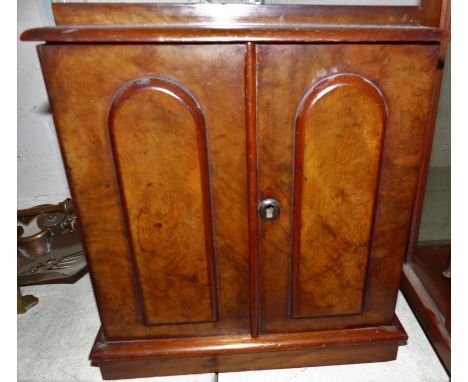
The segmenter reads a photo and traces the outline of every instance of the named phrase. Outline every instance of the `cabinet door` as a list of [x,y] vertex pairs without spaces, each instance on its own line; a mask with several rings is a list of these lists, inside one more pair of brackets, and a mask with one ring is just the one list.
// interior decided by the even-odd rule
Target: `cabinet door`
[[260,220],[259,231],[261,332],[298,331],[389,323],[393,318],[402,262],[405,251],[432,90],[432,83],[437,63],[438,45],[386,45],[321,44],[317,45],[262,45],[258,47],[258,127],[259,199],[274,198],[281,204],[281,212],[275,220]]
[[224,46],[86,45],[40,47],[40,55],[74,199],[79,209],[79,217],[86,243],[87,255],[105,334],[109,339],[187,336],[248,332],[249,326],[245,140],[244,71],[245,48],[241,45]]

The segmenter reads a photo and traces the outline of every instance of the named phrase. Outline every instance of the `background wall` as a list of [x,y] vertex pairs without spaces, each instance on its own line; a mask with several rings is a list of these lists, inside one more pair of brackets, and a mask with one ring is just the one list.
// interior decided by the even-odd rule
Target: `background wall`
[[444,70],[444,75],[442,84],[441,95],[439,102],[439,107],[437,117],[437,121],[431,156],[430,167],[450,167],[451,163],[451,68],[451,45],[449,42]]
[[[57,203],[69,196],[69,190],[66,178],[52,118],[50,113],[45,89],[35,48],[36,43],[22,42],[18,40],[18,97],[17,184],[18,188],[17,203],[18,208],[24,208],[43,203]],[[450,54],[449,52],[446,67],[446,71],[437,122],[433,154],[431,160],[431,167],[450,167]],[[49,0],[18,0],[18,37],[21,32],[29,28],[54,24]],[[342,0],[319,0],[314,3],[344,3],[363,4],[371,2],[375,3],[412,4],[418,3],[418,0],[395,0],[391,1],[357,0],[346,1]],[[177,2],[208,2],[193,0],[180,0]],[[145,0],[151,2],[156,0]],[[292,0],[283,0],[287,2]]]
[[[18,119],[17,142],[17,187],[18,191],[17,200],[18,209],[44,203],[57,203],[70,195],[51,115],[49,111],[47,96],[35,47],[36,43],[22,42],[18,41]],[[54,24],[47,12],[49,3],[40,0],[18,0],[18,37],[21,32],[29,28]]]
[[438,112],[436,128],[434,138],[429,171],[427,182],[419,235],[419,241],[450,240],[451,236],[451,127],[451,74],[450,70],[451,62],[451,54],[450,45],[447,53]]

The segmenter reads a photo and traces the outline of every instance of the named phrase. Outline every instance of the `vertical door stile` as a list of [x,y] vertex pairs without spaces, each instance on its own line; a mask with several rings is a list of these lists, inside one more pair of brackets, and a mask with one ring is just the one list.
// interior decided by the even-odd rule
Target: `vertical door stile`
[[259,320],[258,261],[258,220],[257,205],[258,201],[257,154],[257,71],[256,44],[249,42],[246,45],[245,70],[245,77],[246,127],[247,167],[248,206],[249,224],[249,262],[250,268],[249,272],[250,278],[250,331],[252,337],[257,337],[259,329]]

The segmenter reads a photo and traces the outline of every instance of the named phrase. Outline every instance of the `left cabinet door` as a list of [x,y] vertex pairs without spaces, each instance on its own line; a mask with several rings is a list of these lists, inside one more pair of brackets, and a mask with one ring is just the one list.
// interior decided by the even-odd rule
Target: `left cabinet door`
[[245,46],[149,45],[46,45],[38,48],[69,181],[78,210],[94,287],[105,334],[109,339],[235,334],[248,333],[249,326],[246,170],[244,82]]

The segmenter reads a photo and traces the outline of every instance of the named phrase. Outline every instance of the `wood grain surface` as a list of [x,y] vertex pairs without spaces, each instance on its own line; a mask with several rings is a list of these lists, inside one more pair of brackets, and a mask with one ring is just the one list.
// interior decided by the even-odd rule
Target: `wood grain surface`
[[[274,197],[282,206],[281,214],[273,221],[260,221],[259,237],[261,312],[260,333],[319,330],[390,322],[393,316],[402,263],[407,243],[412,209],[428,118],[438,55],[438,45],[364,45],[346,44],[296,45],[273,45],[259,44],[258,49],[258,123],[259,189],[260,199]],[[371,81],[380,89],[388,104],[388,116],[382,154],[382,165],[376,203],[375,220],[367,266],[362,314],[292,319],[290,310],[292,247],[292,211],[294,151],[294,124],[299,103],[308,89],[322,79],[340,73],[358,75]],[[311,265],[315,258],[327,253],[328,248],[321,248],[320,252],[300,253]],[[348,280],[362,278],[365,261],[348,274]],[[333,160],[343,158],[344,144],[335,148],[334,157],[330,158],[330,169],[324,177],[333,169]],[[336,121],[347,120],[346,113],[337,105]],[[356,150],[350,165],[366,154]],[[329,218],[351,222],[352,217],[339,215]],[[369,112],[374,112],[374,122],[380,113],[375,105]],[[332,193],[340,189],[328,182]],[[366,157],[375,159],[376,146],[371,146],[374,154]],[[359,115],[358,105],[349,100],[355,106],[354,115]],[[337,263],[330,260],[330,268]],[[361,261],[367,256],[361,254]]]
[[[77,205],[96,297],[105,334],[110,339],[147,338],[249,333],[249,270],[244,79],[245,46],[240,45],[220,46],[82,45],[50,45],[38,47],[73,198]],[[107,112],[118,89],[133,80],[152,77],[165,78],[166,91],[143,90],[131,95],[116,109],[114,125],[117,152],[123,176],[123,195],[119,191],[119,175],[115,170],[109,143]],[[208,198],[206,182],[200,180],[201,172],[206,171],[201,134],[205,122],[207,129],[206,143],[211,191],[211,202]],[[218,287],[206,280],[212,266],[206,255],[210,239],[213,243]],[[167,89],[174,82],[187,89],[200,104],[188,108],[182,104],[191,102],[188,92],[171,97]],[[129,235],[134,237],[139,229],[142,241],[137,247],[136,260],[143,273],[137,277]],[[214,319],[213,304],[218,299],[219,321],[192,324],[186,321]],[[179,324],[146,326],[141,307],[147,307],[149,323],[179,322]],[[130,234],[126,231],[125,202],[129,210]],[[209,238],[209,203],[211,208],[213,232]],[[155,301],[164,296],[174,301]],[[143,291],[140,297],[138,283]],[[177,203],[178,208],[167,203]]]
[[[423,0],[419,7],[377,7],[211,4],[52,4],[57,27],[35,28],[22,33],[21,40],[47,42],[38,49],[66,170],[81,230],[102,326],[90,357],[107,379],[394,360],[398,347],[408,338],[394,314],[403,258],[419,214],[440,76],[448,33],[446,27],[450,6],[446,0]],[[276,198],[282,211],[273,221],[259,219],[257,204],[263,199]]]
[[144,77],[129,82],[121,87],[113,97],[108,116],[109,139],[120,188],[119,192],[124,205],[127,231],[129,229],[132,256],[143,310],[145,323],[150,324],[209,321],[217,319],[217,292],[214,257],[211,196],[209,181],[205,118],[199,104],[188,91],[176,83],[157,77]]
[[403,266],[403,272],[401,280],[401,289],[410,306],[435,350],[439,358],[449,374],[451,373],[451,332],[447,330],[445,317],[447,317],[446,312],[441,312],[439,308],[436,304],[433,298],[428,292],[411,265],[405,263]]
[[130,342],[106,342],[100,331],[97,337],[90,356],[91,360],[100,366],[104,378],[109,379],[163,375],[236,371],[261,369],[282,368],[351,363],[395,360],[398,346],[406,343],[407,335],[395,316],[392,323],[384,326],[304,333],[261,335],[254,339],[249,336],[224,336],[191,338],[171,340],[138,341]]
[[247,159],[247,172],[249,227],[249,251],[250,267],[249,271],[250,277],[250,331],[252,337],[257,337],[259,329],[259,305],[258,280],[259,276],[258,265],[258,220],[259,218],[257,209],[258,201],[258,162],[256,135],[257,131],[257,59],[256,45],[249,42],[246,46],[245,69],[245,75],[246,93],[245,97],[246,109],[246,137]]
[[408,264],[412,269],[444,317],[444,320],[447,325],[447,329],[450,333],[450,328],[449,324],[451,307],[451,279],[446,278],[443,273],[448,267],[450,263],[451,253],[451,244],[443,241],[439,242],[437,241],[431,242],[420,242],[412,261]]
[[[162,25],[173,24],[215,24],[228,25],[268,23],[281,24],[316,23],[347,24],[418,25],[423,17],[422,8],[414,6],[393,6],[389,7],[363,6],[345,6],[282,4],[263,4],[259,6],[255,4],[108,4],[86,4],[74,3],[68,4],[52,3],[53,13],[57,25],[139,25],[158,24]],[[435,18],[434,14],[428,9],[424,14]],[[436,4],[439,0],[425,0]]]
[[363,303],[365,278],[370,248],[382,148],[382,140],[387,119],[387,107],[381,92],[365,78],[355,75],[338,74],[324,79],[309,88],[300,102],[295,121],[293,215],[291,295],[291,313],[294,318],[332,315],[361,313]]
[[391,361],[396,359],[398,347],[396,343],[376,344],[329,347],[322,349],[305,349],[286,351],[258,352],[254,353],[205,356],[193,357],[161,358],[138,360],[125,359],[113,361],[98,362],[103,379],[110,380],[114,379],[141,378],[160,376],[205,373],[217,373],[269,369],[293,368],[304,367],[362,363]]
[[48,27],[32,29],[26,31],[21,34],[22,41],[45,41],[53,43],[129,43],[199,43],[282,42],[296,43],[303,42],[425,42],[437,42],[446,37],[446,33],[435,28],[429,27],[402,27],[394,28],[360,25],[348,27],[333,25],[318,26],[307,24],[298,25],[294,24],[282,26],[259,26],[254,29],[248,26],[230,27],[220,27],[214,26],[210,28],[171,26],[133,26],[129,27],[115,26],[59,27]]

